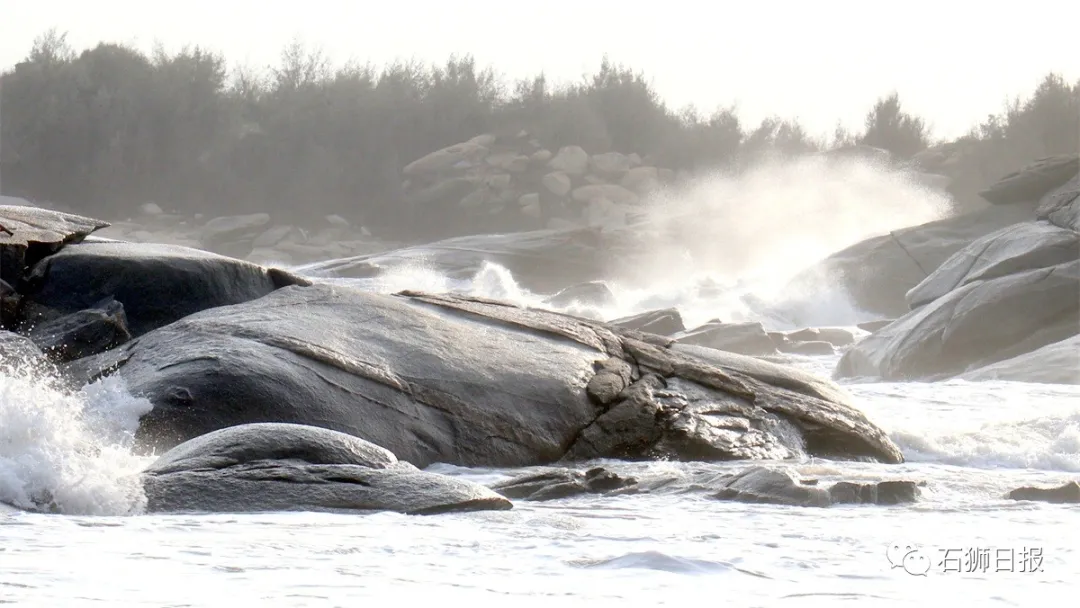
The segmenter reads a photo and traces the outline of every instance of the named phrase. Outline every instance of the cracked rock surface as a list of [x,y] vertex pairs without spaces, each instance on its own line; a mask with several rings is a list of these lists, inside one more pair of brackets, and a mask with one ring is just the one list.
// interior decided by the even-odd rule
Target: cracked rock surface
[[597,458],[712,460],[817,457],[902,462],[898,447],[857,409],[837,385],[782,366],[558,314],[469,297],[403,292],[389,297],[347,287],[319,284],[285,287],[257,300],[203,311],[146,334],[114,350],[70,363],[67,370],[82,381],[119,372],[133,394],[147,396],[155,408],[140,421],[139,444],[164,450],[205,433],[238,424],[264,422],[305,424],[343,432],[387,448],[400,459],[421,467],[438,462],[469,466],[523,466]]

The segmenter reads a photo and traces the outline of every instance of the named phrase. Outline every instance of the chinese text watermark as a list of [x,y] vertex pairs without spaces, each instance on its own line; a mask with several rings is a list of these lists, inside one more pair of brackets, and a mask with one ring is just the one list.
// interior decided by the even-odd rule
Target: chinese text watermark
[[893,570],[899,568],[908,574],[915,576],[925,576],[932,571],[947,573],[1027,573],[1042,572],[1043,549],[1039,547],[982,547],[925,549],[911,543],[893,543],[886,548],[886,556]]

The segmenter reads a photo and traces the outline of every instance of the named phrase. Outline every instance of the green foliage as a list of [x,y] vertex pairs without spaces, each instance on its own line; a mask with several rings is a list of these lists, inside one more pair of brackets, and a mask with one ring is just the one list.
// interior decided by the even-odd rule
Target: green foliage
[[[319,214],[339,213],[377,225],[401,216],[401,168],[419,157],[483,133],[516,133],[524,128],[551,150],[574,143],[593,153],[615,151],[640,154],[647,162],[668,168],[693,170],[747,164],[767,154],[801,154],[827,148],[794,121],[771,117],[756,126],[742,124],[734,108],[720,108],[710,115],[668,109],[644,75],[605,58],[596,72],[575,83],[555,87],[543,74],[508,86],[490,69],[479,68],[472,57],[454,57],[435,67],[405,61],[379,68],[368,65],[333,66],[324,54],[294,42],[283,51],[279,65],[265,74],[228,67],[222,56],[196,47],[169,54],[159,48],[147,55],[122,45],[102,44],[76,54],[63,36],[52,30],[39,37],[23,62],[1,76],[0,166],[5,193],[63,203],[89,214],[118,217],[147,201],[186,211],[220,215],[266,210],[301,222]],[[1013,102],[1002,115],[991,117],[965,139],[980,149],[978,170],[999,176],[1036,156],[1076,150],[1079,88],[1051,74],[1029,100]],[[861,135],[838,130],[829,146],[872,145],[906,158],[927,146],[928,134],[923,121],[904,112],[895,93],[874,105]]]
[[908,158],[929,147],[929,133],[922,119],[911,115],[902,110],[898,92],[894,92],[890,95],[878,100],[865,119],[865,131],[858,143],[887,150],[897,158]]

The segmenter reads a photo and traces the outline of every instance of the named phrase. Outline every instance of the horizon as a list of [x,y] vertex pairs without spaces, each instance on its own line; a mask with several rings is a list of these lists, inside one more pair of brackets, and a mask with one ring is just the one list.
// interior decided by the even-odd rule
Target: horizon
[[[960,8],[921,1],[906,4],[902,13],[882,12],[867,19],[867,7],[843,0],[827,3],[831,10],[788,3],[778,8],[791,18],[776,23],[777,6],[700,7],[696,19],[685,18],[687,3],[668,3],[662,13],[640,14],[606,1],[579,5],[551,3],[542,8],[516,7],[512,10],[488,0],[474,0],[468,12],[438,3],[367,6],[328,0],[311,0],[303,13],[243,0],[224,5],[198,0],[187,3],[183,12],[169,15],[144,11],[133,0],[115,0],[90,6],[68,1],[22,7],[16,18],[0,21],[0,71],[7,71],[28,54],[35,39],[51,29],[66,34],[68,43],[77,53],[101,43],[121,43],[149,53],[158,43],[170,54],[190,45],[222,54],[231,71],[241,67],[263,71],[278,64],[282,51],[293,41],[323,52],[335,68],[352,61],[379,67],[401,60],[440,65],[453,55],[474,57],[479,68],[490,68],[507,84],[543,73],[557,86],[577,81],[598,69],[603,58],[643,73],[671,111],[691,106],[704,114],[732,105],[747,126],[771,116],[797,120],[811,136],[829,138],[839,123],[851,131],[860,130],[866,114],[878,99],[896,91],[906,111],[925,120],[934,140],[955,140],[991,114],[1001,113],[1009,99],[1027,97],[1048,73],[1057,73],[1071,83],[1080,79],[1080,55],[1070,51],[1074,19],[1066,17],[1045,24],[1040,17],[1048,11],[1062,14],[1048,2],[1030,2],[1023,14],[982,14],[976,27]],[[971,50],[995,30],[1008,31],[1008,44],[989,45],[980,50],[981,61],[971,61]],[[889,18],[890,30],[873,32],[873,45],[857,36],[864,23],[880,21],[874,17]],[[260,14],[260,32],[235,36],[236,23],[247,23],[255,12]],[[705,67],[687,58],[737,56],[739,61],[711,61]],[[724,27],[723,23],[763,21],[764,28]],[[653,36],[654,31],[683,31],[676,39]],[[856,36],[820,35],[822,30],[856,32]],[[419,24],[410,19],[420,10],[432,17]],[[574,19],[557,9],[573,5]],[[766,35],[784,44],[760,44]]]

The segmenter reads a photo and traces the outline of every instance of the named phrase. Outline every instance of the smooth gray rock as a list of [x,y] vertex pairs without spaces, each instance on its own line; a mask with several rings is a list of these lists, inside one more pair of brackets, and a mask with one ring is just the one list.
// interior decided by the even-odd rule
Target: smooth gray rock
[[680,312],[675,308],[669,308],[641,313],[612,320],[608,324],[619,329],[632,330],[663,336],[672,336],[686,329]]
[[960,376],[961,379],[972,381],[992,381],[997,380],[1053,384],[1080,384],[1080,334],[1012,358],[972,370]]
[[573,285],[544,300],[545,304],[558,307],[565,307],[575,304],[600,307],[607,307],[612,306],[616,303],[614,295],[605,282],[593,281]]
[[787,471],[757,465],[730,477],[713,497],[717,499],[753,503],[779,504],[789,506],[824,507],[836,504],[862,504],[893,505],[915,502],[920,494],[917,483],[908,481],[888,481],[869,483],[838,482],[828,489],[820,487],[817,480],[802,480]]
[[164,454],[143,473],[143,484],[148,500],[148,512],[214,512],[383,510],[414,514],[431,514],[462,511],[511,509],[511,503],[500,495],[476,483],[418,470],[412,465],[400,462],[387,450],[352,436],[312,426],[267,423],[233,426],[203,435],[181,444]]
[[672,335],[679,343],[697,345],[740,354],[751,355],[769,355],[778,353],[776,346],[765,330],[762,324],[758,322],[732,323],[711,322],[702,326]]
[[909,312],[906,293],[920,283],[952,255],[977,239],[1014,223],[1032,220],[1033,204],[998,206],[903,229],[862,241],[833,254],[798,274],[785,289],[794,294],[811,293],[837,285],[844,289],[861,310],[888,318],[897,318]]
[[1042,221],[1018,223],[982,237],[953,255],[905,296],[909,306],[914,310],[964,285],[977,281],[991,279],[1028,270],[1050,267],[1080,259],[1080,234]]
[[85,381],[107,373],[120,373],[133,394],[146,396],[155,406],[142,420],[137,438],[142,445],[162,449],[224,426],[267,421],[309,424],[349,433],[390,449],[400,458],[421,467],[440,462],[470,466],[522,466],[605,457],[696,459],[831,457],[902,462],[901,452],[889,438],[851,405],[845,392],[826,380],[809,379],[793,370],[721,353],[713,360],[688,355],[665,339],[548,312],[474,298],[406,292],[390,297],[341,286],[287,287],[248,303],[204,311],[145,335],[127,346],[69,364],[68,372]]
[[1025,486],[1011,491],[1005,498],[1015,500],[1036,501],[1060,504],[1073,504],[1080,503],[1080,482],[1070,481],[1061,486],[1050,488],[1045,488]]
[[1004,205],[1037,201],[1047,193],[1062,185],[1080,172],[1080,157],[1076,154],[1067,154],[1041,158],[1012,173],[1005,176],[988,188],[978,193],[985,200],[996,205]]
[[1066,183],[1045,195],[1040,201],[1035,213],[1039,220],[1045,220],[1059,227],[1076,231],[1080,231],[1080,175],[1076,175]]
[[881,379],[887,381],[933,380],[948,377],[1024,354],[1076,335],[1080,329],[1080,259],[1069,263],[970,283],[937,299],[862,340],[845,353],[838,364],[835,376],[841,378],[856,377]]
[[0,209],[0,223],[7,231],[0,230],[0,278],[17,288],[26,268],[35,264],[45,257],[58,251],[66,245],[77,243],[96,230],[107,227],[109,223],[91,218],[34,207],[3,205]]
[[203,310],[257,299],[283,286],[309,282],[279,269],[269,269],[244,261],[186,247],[160,244],[117,242],[111,243],[94,242],[68,246],[38,263],[28,278],[28,288],[23,292],[28,300],[63,314],[73,313],[92,307],[102,300],[111,298],[123,303],[131,335],[137,336]]

